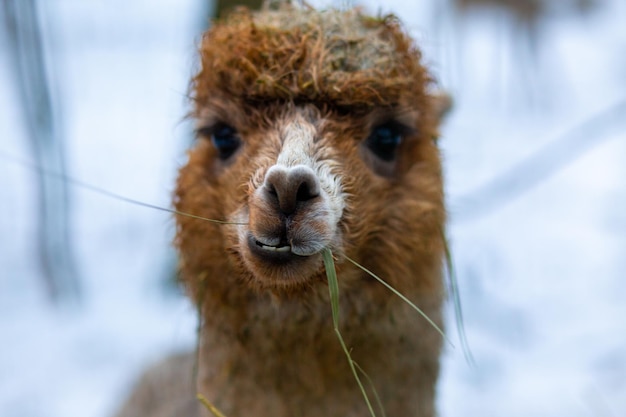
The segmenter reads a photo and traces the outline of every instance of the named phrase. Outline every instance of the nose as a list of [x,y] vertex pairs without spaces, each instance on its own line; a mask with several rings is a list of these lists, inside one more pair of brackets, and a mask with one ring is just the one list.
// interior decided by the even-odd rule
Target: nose
[[267,171],[263,187],[263,191],[268,199],[275,202],[278,206],[279,210],[285,215],[290,215],[294,213],[298,207],[309,202],[319,196],[320,192],[320,185],[319,180],[312,169],[303,165],[299,165],[292,167],[287,167],[274,165]]

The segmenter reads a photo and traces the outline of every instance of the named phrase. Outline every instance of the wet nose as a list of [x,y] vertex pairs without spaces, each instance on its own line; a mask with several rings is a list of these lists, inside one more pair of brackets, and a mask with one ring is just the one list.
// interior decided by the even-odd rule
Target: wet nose
[[303,165],[299,165],[292,167],[287,167],[275,165],[270,168],[266,174],[263,186],[264,190],[268,199],[276,202],[280,211],[286,215],[290,215],[294,213],[298,207],[308,203],[320,194],[320,182],[312,169]]

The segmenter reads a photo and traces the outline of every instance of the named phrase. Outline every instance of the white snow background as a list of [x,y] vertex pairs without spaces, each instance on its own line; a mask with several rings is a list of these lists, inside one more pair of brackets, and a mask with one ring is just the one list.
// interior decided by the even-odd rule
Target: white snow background
[[[476,15],[454,22],[440,2],[367,2],[367,10],[397,13],[425,51],[425,59],[442,85],[454,96],[455,105],[442,130],[450,217],[449,233],[465,315],[465,329],[476,364],[468,365],[459,346],[445,350],[438,402],[441,417],[472,416],[626,416],[626,111],[592,124],[596,117],[626,99],[626,1],[606,0],[588,16],[565,15],[545,22],[535,65],[519,46],[520,33],[508,33],[499,16]],[[79,187],[72,187],[73,237],[84,296],[80,304],[55,307],[47,301],[34,259],[36,186],[34,171],[3,157],[0,166],[0,417],[109,417],[127,394],[140,369],[170,352],[194,347],[196,319],[192,305],[163,286],[175,260],[170,244],[175,229],[170,214],[122,202]],[[68,174],[75,179],[144,202],[169,207],[177,167],[184,163],[193,127],[182,119],[189,108],[185,96],[205,11],[200,0],[129,1],[125,0],[52,0],[41,3],[51,69],[57,75],[62,127],[67,142]],[[0,153],[31,160],[19,112],[4,38],[0,38]],[[448,307],[448,333],[457,341],[452,306]],[[552,170],[544,170],[540,162],[545,155]],[[565,142],[553,152],[544,147]]]

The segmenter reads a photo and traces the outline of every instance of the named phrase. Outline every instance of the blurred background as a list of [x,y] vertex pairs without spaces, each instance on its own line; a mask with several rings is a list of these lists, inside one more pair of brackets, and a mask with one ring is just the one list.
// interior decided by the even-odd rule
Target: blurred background
[[[428,0],[418,2],[359,1],[369,13],[396,13],[424,52],[424,59],[441,87],[452,95],[455,104],[443,127],[441,143],[445,165],[450,220],[448,229],[464,311],[465,330],[476,364],[469,366],[458,343],[444,353],[438,401],[441,416],[626,416],[626,88],[626,2],[622,0]],[[171,214],[123,200],[169,207],[177,170],[193,137],[186,88],[196,66],[195,52],[201,34],[213,16],[236,1],[216,4],[202,0],[45,0],[0,0],[0,417],[109,417],[124,398],[142,368],[173,351],[193,349],[197,322],[195,312],[175,284],[176,255],[170,245],[175,231]],[[448,304],[448,333],[456,340],[454,309]],[[311,4],[325,8],[333,3],[316,1]]]

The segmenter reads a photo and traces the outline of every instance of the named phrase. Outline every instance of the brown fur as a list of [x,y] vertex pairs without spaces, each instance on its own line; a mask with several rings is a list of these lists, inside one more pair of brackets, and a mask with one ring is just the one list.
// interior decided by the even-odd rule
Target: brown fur
[[199,405],[195,397],[195,383],[192,370],[194,366],[195,359],[193,355],[187,354],[177,354],[151,367],[138,382],[137,387],[129,398],[117,417],[136,417],[140,416],[161,417],[194,417],[199,416]]
[[[266,10],[255,15],[243,10],[216,24],[206,34],[201,45],[201,70],[193,81],[195,110],[200,126],[222,122],[234,127],[244,143],[231,160],[220,160],[211,141],[202,138],[189,153],[189,163],[181,169],[175,199],[176,210],[208,218],[237,221],[243,211],[249,218],[247,226],[217,224],[178,215],[176,244],[180,252],[182,281],[201,313],[197,389],[228,417],[365,416],[369,414],[333,329],[327,283],[320,252],[279,267],[255,258],[237,234],[240,226],[257,234],[281,220],[257,194],[285,139],[286,126],[302,126],[316,135],[312,151],[341,181],[345,205],[337,225],[329,222],[317,199],[297,212],[307,214],[297,221],[305,224],[320,216],[314,230],[337,227],[326,243],[336,256],[340,295],[340,329],[354,359],[371,377],[388,416],[432,416],[442,340],[438,332],[380,284],[344,259],[348,256],[379,275],[413,301],[441,326],[441,305],[444,294],[441,276],[444,218],[441,165],[435,139],[437,118],[443,107],[429,94],[430,80],[417,50],[394,18],[370,18],[356,10],[319,12],[284,6],[277,11]],[[396,160],[386,163],[377,160],[362,144],[375,126],[393,118],[412,128],[405,136]],[[137,408],[135,416],[149,415]]]

